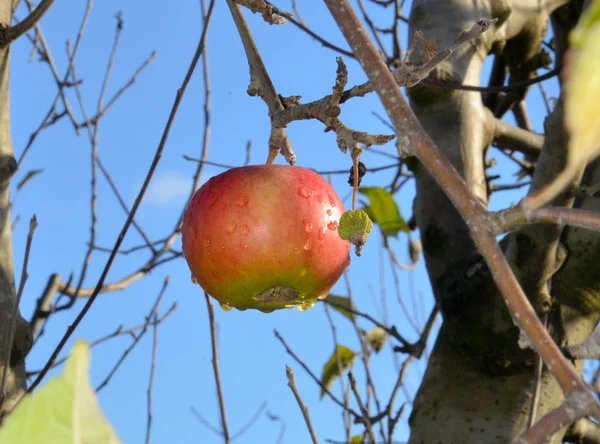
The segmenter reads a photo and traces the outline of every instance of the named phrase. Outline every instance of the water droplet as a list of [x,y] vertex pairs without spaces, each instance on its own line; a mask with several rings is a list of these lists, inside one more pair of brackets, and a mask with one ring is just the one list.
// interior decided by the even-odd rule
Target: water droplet
[[338,227],[338,222],[336,221],[332,221],[327,224],[327,228],[333,231],[337,229]]
[[276,258],[276,256],[272,256],[272,260],[274,261],[278,260]]
[[310,238],[307,238],[305,243],[303,247],[305,251],[306,250],[310,250],[312,247],[312,242]]
[[300,187],[297,194],[304,198],[309,198],[312,194],[312,190],[310,190],[304,187]]
[[249,198],[247,195],[242,195],[235,199],[235,202],[234,200],[235,205],[241,208],[245,207],[248,204]]
[[249,228],[246,224],[242,224],[240,228],[240,234],[244,236],[246,236],[248,235],[250,230]]
[[328,197],[330,205],[333,207],[337,206],[336,205],[335,201],[333,197],[330,193],[328,193]]
[[322,194],[318,194],[316,197],[317,202],[322,203],[323,197],[322,199]]
[[311,233],[313,230],[313,223],[309,221],[304,220],[303,222],[304,226],[304,229],[306,233]]
[[298,247],[294,247],[294,250],[293,250],[295,254],[299,253],[300,249]]
[[323,240],[325,236],[326,232],[326,228],[324,227],[320,227],[318,231],[318,238],[319,240]]
[[252,220],[254,224],[254,225],[258,227],[260,225],[258,219],[253,217]]
[[327,209],[326,211],[327,215],[331,216],[332,214],[332,213],[331,209]]
[[246,250],[248,249],[248,245],[246,243],[246,246],[245,244],[243,248]]
[[203,247],[207,248],[209,247],[211,243],[210,239],[206,238],[203,241]]
[[230,311],[232,310],[232,306],[231,305],[226,303],[222,303],[221,306],[221,308],[225,311]]
[[347,242],[346,247],[347,245],[347,250],[349,253],[350,249],[350,242]]
[[214,192],[212,188],[210,188],[208,192],[207,200],[207,204],[208,208],[211,208],[216,204],[218,200],[218,196]]
[[230,222],[226,229],[227,233],[231,235],[231,234],[235,233],[237,227],[237,223],[235,221],[231,221],[233,222]]
[[197,285],[198,284],[198,280],[194,274],[192,272],[191,276],[191,280],[194,285]]
[[313,302],[303,302],[303,303],[296,306],[296,307],[299,311],[303,312],[309,309],[314,307],[315,303]]

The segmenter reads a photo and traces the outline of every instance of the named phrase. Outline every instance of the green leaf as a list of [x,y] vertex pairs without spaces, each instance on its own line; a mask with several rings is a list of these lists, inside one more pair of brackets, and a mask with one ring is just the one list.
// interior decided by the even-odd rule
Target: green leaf
[[350,444],[362,444],[364,443],[362,435],[356,435],[351,438]]
[[374,222],[378,223],[383,233],[387,235],[396,236],[399,231],[409,232],[408,226],[400,214],[398,206],[394,200],[393,196],[385,189],[378,187],[360,187],[359,192],[368,197],[370,202],[368,214]]
[[355,319],[355,314],[347,309],[355,310],[354,304],[352,302],[348,297],[339,295],[329,294],[325,300],[327,302],[331,302],[330,307],[340,313],[347,318],[351,320]]
[[375,327],[367,332],[366,337],[370,347],[375,353],[379,353],[385,345],[387,338],[387,332],[383,328],[379,327]]
[[565,123],[570,135],[566,168],[561,175],[562,182],[571,179],[578,169],[595,159],[600,153],[600,109],[597,105],[600,101],[600,83],[597,76],[600,71],[600,0],[595,0],[582,16],[580,20],[569,36],[569,40],[572,45],[566,68],[565,97],[564,107],[565,113]]
[[73,347],[62,375],[53,378],[44,386],[30,395],[26,395],[6,419],[0,431],[0,442],[5,443],[33,444],[42,443],[87,444],[117,444],[121,442],[100,409],[93,389],[90,385],[88,372],[89,362],[89,347],[85,341],[78,341]]
[[[340,366],[342,371],[349,367],[352,363],[356,356],[355,352],[349,348],[342,345],[337,345],[337,354],[335,350],[330,358],[324,366],[321,378],[321,383],[328,389],[336,378],[340,377]],[[321,389],[320,399],[324,397],[325,391]],[[338,366],[338,355],[340,365]]]

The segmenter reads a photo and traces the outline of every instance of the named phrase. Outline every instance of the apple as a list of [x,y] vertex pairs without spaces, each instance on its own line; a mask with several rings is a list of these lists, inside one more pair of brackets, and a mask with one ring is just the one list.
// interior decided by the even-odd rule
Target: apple
[[318,299],[324,299],[350,262],[350,243],[340,238],[337,229],[344,207],[338,195],[325,179],[311,170],[296,166],[266,164],[234,168],[210,179],[195,193],[185,212],[182,230],[183,252],[192,274],[192,280],[198,284],[227,310],[233,307],[242,310],[252,308],[267,312],[295,306],[302,311],[312,307]]

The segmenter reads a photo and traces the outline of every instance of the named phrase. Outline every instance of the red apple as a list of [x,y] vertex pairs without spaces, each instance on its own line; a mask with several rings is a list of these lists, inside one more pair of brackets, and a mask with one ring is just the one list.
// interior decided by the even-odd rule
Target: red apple
[[192,278],[227,310],[233,307],[243,310],[253,308],[266,312],[282,308],[295,306],[302,310],[312,307],[318,299],[324,299],[350,262],[350,243],[340,238],[337,231],[339,220],[344,211],[343,204],[334,190],[319,174],[301,167],[281,165],[257,165],[231,169],[212,178],[197,191],[186,209],[182,230],[183,252],[192,273]]

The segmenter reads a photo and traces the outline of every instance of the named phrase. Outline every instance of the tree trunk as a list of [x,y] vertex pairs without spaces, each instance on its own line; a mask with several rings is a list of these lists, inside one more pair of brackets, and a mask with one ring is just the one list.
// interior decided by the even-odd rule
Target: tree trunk
[[[444,320],[414,405],[410,421],[412,443],[506,443],[526,430],[531,405],[536,355],[529,349],[519,348],[519,332],[470,238],[466,225],[440,188],[423,167],[416,173],[417,187],[416,218],[420,229],[426,264],[436,299],[441,308]],[[548,329],[559,344],[580,342],[592,332],[598,322],[600,287],[595,264],[600,260],[600,235],[586,230],[546,226],[530,226],[508,236],[502,243],[509,261],[534,307],[548,311]],[[464,45],[447,61],[439,66],[435,73],[439,79],[473,85],[479,85],[482,64],[487,54],[494,53],[511,74],[511,81],[527,79],[535,70],[535,64],[551,13],[566,1],[527,1],[414,0],[410,20],[411,35],[418,28],[440,50],[445,48],[476,21],[483,18],[498,18],[497,25],[472,44]],[[420,85],[408,91],[412,107],[425,129],[458,170],[479,199],[487,204],[485,156],[493,137],[493,116],[485,108],[481,93],[447,90]],[[563,128],[562,106],[560,102],[546,122],[546,139],[533,179],[533,190],[552,178],[563,168],[568,139]],[[559,405],[563,399],[562,391],[546,368],[543,373],[537,419]],[[597,161],[585,174],[583,182],[590,183],[600,180],[600,168]],[[599,202],[586,199],[574,204],[589,209]],[[560,196],[555,203],[566,206],[574,203],[568,196]],[[419,63],[418,46],[413,55],[413,63]],[[552,442],[560,442],[563,433],[556,434]]]
[[[0,417],[4,416],[18,401],[24,393],[26,388],[25,366],[24,359],[31,346],[32,340],[28,325],[19,315],[12,348],[10,363],[6,362],[5,342],[9,331],[11,315],[16,299],[14,276],[10,200],[10,180],[17,167],[12,144],[10,129],[10,93],[9,89],[10,67],[10,46],[6,46],[0,50],[0,378],[4,371],[4,366],[9,365],[5,387],[6,397],[0,412]],[[13,6],[12,0],[0,0],[0,22],[3,27],[10,26]]]

